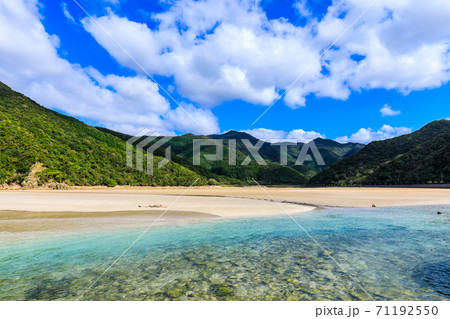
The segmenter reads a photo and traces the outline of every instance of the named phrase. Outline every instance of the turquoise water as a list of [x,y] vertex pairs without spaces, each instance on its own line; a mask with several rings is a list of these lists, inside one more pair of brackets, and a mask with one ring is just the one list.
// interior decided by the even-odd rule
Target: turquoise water
[[[367,293],[337,265],[287,216],[217,221],[180,226],[152,228],[83,296],[83,300],[371,300]],[[450,300],[450,206],[355,209],[325,209],[299,214],[294,217],[351,276],[376,300]],[[104,270],[142,233],[141,229],[40,237],[20,241],[2,240],[0,251],[0,300],[76,300]],[[445,214],[436,215],[438,210]]]

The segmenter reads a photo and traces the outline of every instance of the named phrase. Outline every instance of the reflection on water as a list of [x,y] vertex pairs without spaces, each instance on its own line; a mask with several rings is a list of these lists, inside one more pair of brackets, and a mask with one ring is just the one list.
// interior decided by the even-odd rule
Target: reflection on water
[[[370,300],[369,296],[306,235],[287,217],[219,221],[176,227],[153,228],[84,295],[84,300],[340,300]],[[450,206],[428,207],[357,209],[328,209],[295,215],[296,219],[376,300],[447,300],[449,296]],[[127,230],[92,234],[57,236],[30,240],[20,243],[10,241],[1,243],[0,254],[0,300],[75,300],[123,251],[143,230]],[[437,209],[447,213],[436,215]]]

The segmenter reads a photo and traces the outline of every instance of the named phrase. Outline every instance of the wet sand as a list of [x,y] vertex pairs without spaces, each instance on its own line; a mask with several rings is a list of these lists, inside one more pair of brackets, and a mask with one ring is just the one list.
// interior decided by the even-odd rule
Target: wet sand
[[19,211],[0,211],[0,239],[2,232],[13,233],[33,232],[48,233],[53,232],[80,231],[110,230],[148,227],[154,223],[159,226],[170,225],[182,225],[188,223],[218,219],[221,217],[215,215],[195,212],[179,211],[168,211],[161,217],[163,212],[155,210],[147,210],[145,211],[125,211],[103,212],[41,212]]

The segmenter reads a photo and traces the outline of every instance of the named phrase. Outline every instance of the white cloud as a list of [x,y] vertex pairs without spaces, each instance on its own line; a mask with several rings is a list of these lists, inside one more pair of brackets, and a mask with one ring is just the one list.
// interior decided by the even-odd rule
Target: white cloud
[[282,139],[285,139],[287,136],[287,132],[286,132],[282,130],[276,130],[261,128],[257,128],[255,129],[247,130],[243,131],[259,139],[266,141]]
[[287,135],[287,138],[293,138],[300,142],[308,142],[317,138],[325,138],[325,135],[312,131],[305,131],[301,129],[297,129],[292,131]]
[[[152,73],[174,77],[178,92],[192,101],[210,108],[225,101],[240,99],[251,103],[268,105],[301,74],[311,65],[310,69],[284,97],[285,104],[293,108],[305,105],[305,97],[311,93],[317,96],[345,100],[353,90],[379,88],[394,89],[406,94],[411,91],[438,87],[450,80],[450,2],[445,0],[405,0],[397,1],[381,0],[351,29],[347,32],[324,58],[320,59],[321,52],[340,36],[345,29],[368,7],[372,0],[335,0],[321,21],[311,16],[305,26],[294,26],[285,19],[269,20],[260,7],[250,0],[204,1],[182,0],[173,3],[169,10],[152,16],[158,26],[151,30],[147,26],[117,15],[111,11],[97,20]],[[84,28],[115,58],[122,64],[141,72],[130,60],[89,18],[83,20]],[[310,14],[305,1],[300,0],[293,4],[300,15],[306,16]],[[351,57],[358,53],[363,59],[357,63]]]
[[[256,104],[269,104],[278,96],[277,87],[287,87],[313,61],[315,71],[320,70],[317,50],[307,42],[313,43],[310,30],[297,28],[281,20],[268,21],[261,9],[247,1],[236,1],[218,2],[209,0],[196,2],[188,1],[176,1],[169,11],[156,15],[154,19],[160,23],[158,29],[152,31],[144,24],[133,22],[110,11],[108,15],[98,18],[98,22],[141,63],[148,72],[168,76],[174,76],[178,91],[191,100],[207,107],[215,106],[225,101],[239,99]],[[121,64],[142,72],[135,64],[95,23],[92,19],[87,18],[82,21],[85,28]],[[181,26],[185,26],[184,31],[177,30]]]
[[178,109],[171,110],[167,99],[159,94],[158,86],[143,76],[129,77],[112,75],[103,75],[93,68],[83,68],[59,57],[56,49],[60,43],[58,37],[47,34],[39,18],[36,0],[22,1],[0,1],[0,24],[2,31],[0,35],[0,79],[14,89],[21,92],[47,107],[64,111],[70,115],[85,118],[113,129],[132,134],[143,128],[150,128],[164,134],[174,134],[174,130],[186,128],[192,131],[215,133],[219,131],[216,119],[212,113],[194,108],[190,108],[197,122],[203,125],[202,129],[189,126],[179,113]]
[[[335,0],[321,20],[310,16],[305,26],[294,26],[285,19],[269,20],[256,0],[199,1],[181,0],[167,3],[170,7],[167,11],[152,16],[157,26],[150,30],[147,24],[134,22],[109,10],[106,15],[96,18],[150,73],[174,78],[174,90],[200,107],[212,107],[226,101],[239,99],[256,104],[268,105],[310,66],[309,70],[283,98],[286,104],[293,108],[305,106],[305,97],[310,94],[344,100],[354,91],[376,88],[393,89],[406,94],[411,91],[438,87],[450,80],[450,2],[445,0],[402,0],[398,1],[380,0],[321,60],[320,55],[368,6],[372,0]],[[160,95],[157,86],[148,80],[134,62],[88,17],[83,20],[83,26],[120,64],[137,71],[140,76],[126,77],[100,74],[92,68],[83,68],[58,56],[59,37],[47,34],[40,20],[37,0],[0,1],[0,78],[15,89],[24,93],[46,106],[62,110],[72,115],[87,118],[103,125],[131,133],[138,128],[151,126],[165,134],[184,129],[204,133],[219,132],[217,120],[211,112],[186,104],[205,127],[196,129],[186,122],[181,108],[170,109],[167,97]],[[298,13],[306,17],[310,12],[304,0],[294,3]],[[309,132],[297,132],[301,138],[309,138]],[[354,53],[363,57],[359,62],[352,60]],[[115,4],[120,4],[120,0],[103,0]],[[67,19],[73,18],[66,9]]]
[[109,3],[115,5],[119,4],[120,2],[120,0],[101,0],[104,2]]
[[182,103],[180,107],[178,107],[174,110],[170,110],[167,115],[166,119],[173,123],[175,129],[186,132],[191,132],[195,134],[208,134],[215,133],[219,132],[219,127],[217,119],[210,110],[208,110],[197,108],[190,104]]
[[[370,128],[362,128],[350,136],[344,136],[336,138],[335,140],[340,143],[354,142],[355,143],[368,143],[375,140],[382,140],[409,133],[411,132],[411,128],[403,127],[393,127],[389,125],[384,125],[378,130],[374,130]],[[325,135],[314,131],[305,131],[301,129],[298,129],[288,132],[281,130],[274,130],[262,128],[256,128],[258,129],[246,130],[245,132],[255,137],[265,141],[288,139],[296,140],[300,142],[306,143],[317,138],[326,139]]]
[[305,0],[297,0],[293,5],[294,7],[301,16],[306,17],[311,17],[312,14],[307,5],[307,1]]
[[286,132],[282,130],[274,130],[262,128],[255,129],[243,131],[259,139],[266,141],[276,141],[284,139],[295,140],[298,142],[306,143],[317,138],[325,138],[325,135],[312,131],[304,131],[303,129],[299,129],[293,130],[289,132]]
[[392,107],[386,104],[380,109],[380,111],[383,117],[388,116],[396,116],[402,113],[401,112],[400,110],[393,110]]
[[74,22],[75,22],[74,18],[73,17],[69,11],[68,10],[67,4],[65,2],[61,2],[61,4],[60,4],[64,15],[69,21]]
[[336,138],[335,140],[341,143],[353,142],[356,143],[368,143],[372,141],[388,139],[394,137],[401,135],[410,133],[412,128],[402,127],[393,127],[389,125],[383,125],[380,129],[376,131],[370,128],[363,128],[359,129],[356,133],[352,134],[350,137],[346,136]]

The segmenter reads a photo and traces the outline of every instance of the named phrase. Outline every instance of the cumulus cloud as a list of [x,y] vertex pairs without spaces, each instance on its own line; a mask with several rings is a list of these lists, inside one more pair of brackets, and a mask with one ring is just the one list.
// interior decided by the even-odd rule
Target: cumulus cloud
[[325,135],[312,131],[305,131],[302,129],[296,129],[288,132],[281,130],[274,130],[262,128],[257,128],[255,129],[243,131],[259,139],[266,141],[276,141],[284,139],[295,140],[298,142],[306,143],[317,138],[325,138]]
[[308,142],[317,138],[325,138],[325,135],[323,135],[317,132],[313,131],[305,131],[301,129],[297,129],[289,132],[289,133],[286,138],[291,138],[295,139],[300,142]]
[[374,130],[370,128],[363,128],[359,129],[356,133],[352,134],[350,137],[346,136],[336,138],[335,140],[341,143],[353,142],[356,143],[368,143],[372,141],[388,139],[394,137],[401,135],[410,133],[412,128],[402,127],[393,127],[389,125],[384,125],[378,130]]
[[[305,30],[298,30],[278,21],[268,22],[260,10],[249,11],[246,4],[237,1],[221,2],[202,1],[196,2],[179,1],[168,12],[157,15],[155,19],[160,22],[159,30],[151,30],[144,24],[133,22],[110,11],[108,15],[96,20],[113,35],[149,72],[169,76],[174,76],[179,92],[189,99],[207,107],[211,107],[230,100],[239,99],[256,104],[269,104],[278,96],[275,83],[281,83],[286,87],[317,55],[313,49],[296,40],[310,37]],[[95,23],[92,19],[87,18],[82,21],[85,27],[107,51],[122,64],[141,72],[129,58]],[[265,24],[272,29],[269,33],[260,28]],[[185,25],[186,32],[177,30],[179,24]],[[321,68],[317,63],[316,68]]]
[[380,111],[383,117],[388,116],[396,116],[402,113],[398,110],[393,110],[392,107],[386,104],[380,109]]
[[85,118],[113,129],[128,133],[134,133],[143,128],[150,128],[164,134],[174,134],[174,130],[186,128],[190,131],[201,133],[207,132],[212,133],[218,132],[217,120],[211,113],[192,107],[188,108],[195,116],[197,122],[202,123],[203,127],[191,126],[182,121],[179,109],[171,109],[168,100],[159,94],[158,86],[143,76],[129,77],[130,76],[103,75],[93,68],[83,68],[58,56],[57,49],[59,42],[58,36],[47,34],[39,18],[36,0],[22,1],[1,1],[0,22],[2,29],[0,36],[0,77],[6,84],[30,97],[45,106],[63,111],[73,116]]
[[247,130],[243,131],[257,138],[265,141],[269,141],[274,140],[283,139],[287,138],[287,132],[286,132],[282,130],[276,130],[261,128],[257,128],[255,129]]
[[307,1],[305,0],[297,0],[293,5],[294,7],[301,16],[306,17],[310,17],[312,16],[312,12],[309,9],[307,5]]
[[182,103],[180,106],[175,109],[168,112],[166,119],[173,123],[175,129],[186,132],[192,132],[198,134],[208,134],[215,133],[219,132],[219,127],[217,119],[210,110],[201,109],[189,104]]
[[[311,17],[306,1],[298,0],[294,5],[299,15],[310,17],[305,26],[295,26],[286,19],[269,20],[257,1],[245,0],[205,1],[181,0],[173,3],[167,11],[152,16],[156,26],[152,30],[146,25],[132,21],[111,11],[106,15],[95,18],[152,73],[174,77],[178,92],[192,101],[210,108],[225,101],[239,99],[256,104],[268,105],[300,75],[310,67],[298,82],[284,97],[285,104],[293,108],[304,106],[308,95],[345,100],[354,91],[377,88],[394,89],[406,94],[413,90],[439,87],[450,80],[450,2],[443,0],[424,1],[418,0],[391,1],[381,0],[321,59],[321,53],[347,29],[373,0],[335,0],[322,19]],[[130,60],[95,24],[92,19],[87,18],[82,21],[85,28],[121,64],[141,72]]]
[[[37,0],[1,1],[0,18],[0,76],[3,81],[46,106],[64,111],[71,115],[86,118],[106,126],[131,133],[142,127],[153,127],[167,135],[183,129],[199,133],[219,132],[217,120],[207,108],[238,99],[254,104],[269,105],[304,72],[309,69],[282,99],[291,108],[304,106],[308,95],[344,100],[354,91],[378,88],[397,90],[407,95],[411,91],[438,87],[450,80],[450,2],[445,0],[405,0],[399,1],[381,0],[322,58],[321,53],[368,7],[372,0],[335,0],[321,19],[312,15],[305,0],[295,1],[296,12],[303,17],[309,16],[306,25],[297,26],[285,19],[268,19],[258,0],[184,0],[165,2],[168,8],[165,12],[149,15],[153,21],[149,25],[130,20],[116,12],[120,5],[120,0],[103,0],[115,6],[100,16],[82,19],[82,25],[121,65],[136,71],[139,76],[127,77],[100,74],[94,68],[83,68],[58,56],[59,38],[46,32],[40,20]],[[152,74],[173,78],[173,91],[186,98],[187,106],[202,125],[201,129],[186,122],[185,112],[178,107],[171,108],[166,96],[161,96],[157,86],[145,77],[142,71],[95,23],[94,19],[99,23]],[[62,1],[63,12],[69,20],[73,19]],[[301,138],[308,139],[307,132],[297,132]]]
[[[313,62],[315,70],[320,70],[320,64],[318,60],[318,50],[308,43],[313,43],[311,33],[306,29],[296,28],[281,20],[269,21],[262,10],[251,1],[206,1],[178,1],[166,12],[153,16],[160,26],[152,31],[147,25],[131,21],[125,17],[120,17],[110,10],[107,16],[96,18],[98,22],[141,63],[149,72],[167,76],[174,76],[178,91],[184,96],[195,102],[207,107],[215,106],[225,101],[240,99],[251,103],[268,105],[278,96],[278,87],[287,87],[305,69]],[[82,21],[86,30],[121,64],[142,72],[116,44],[88,17]]]
[[[403,127],[393,127],[389,125],[383,125],[380,129],[376,130],[369,128],[362,128],[350,136],[344,136],[336,138],[335,141],[342,143],[354,142],[355,143],[368,143],[375,140],[382,140],[409,133],[411,132],[411,128]],[[318,138],[326,139],[326,135],[313,131],[305,131],[302,129],[296,129],[289,132],[281,130],[274,130],[263,128],[257,128],[255,129],[243,131],[255,137],[265,141],[276,141],[284,139],[296,140],[299,142],[305,143]]]

